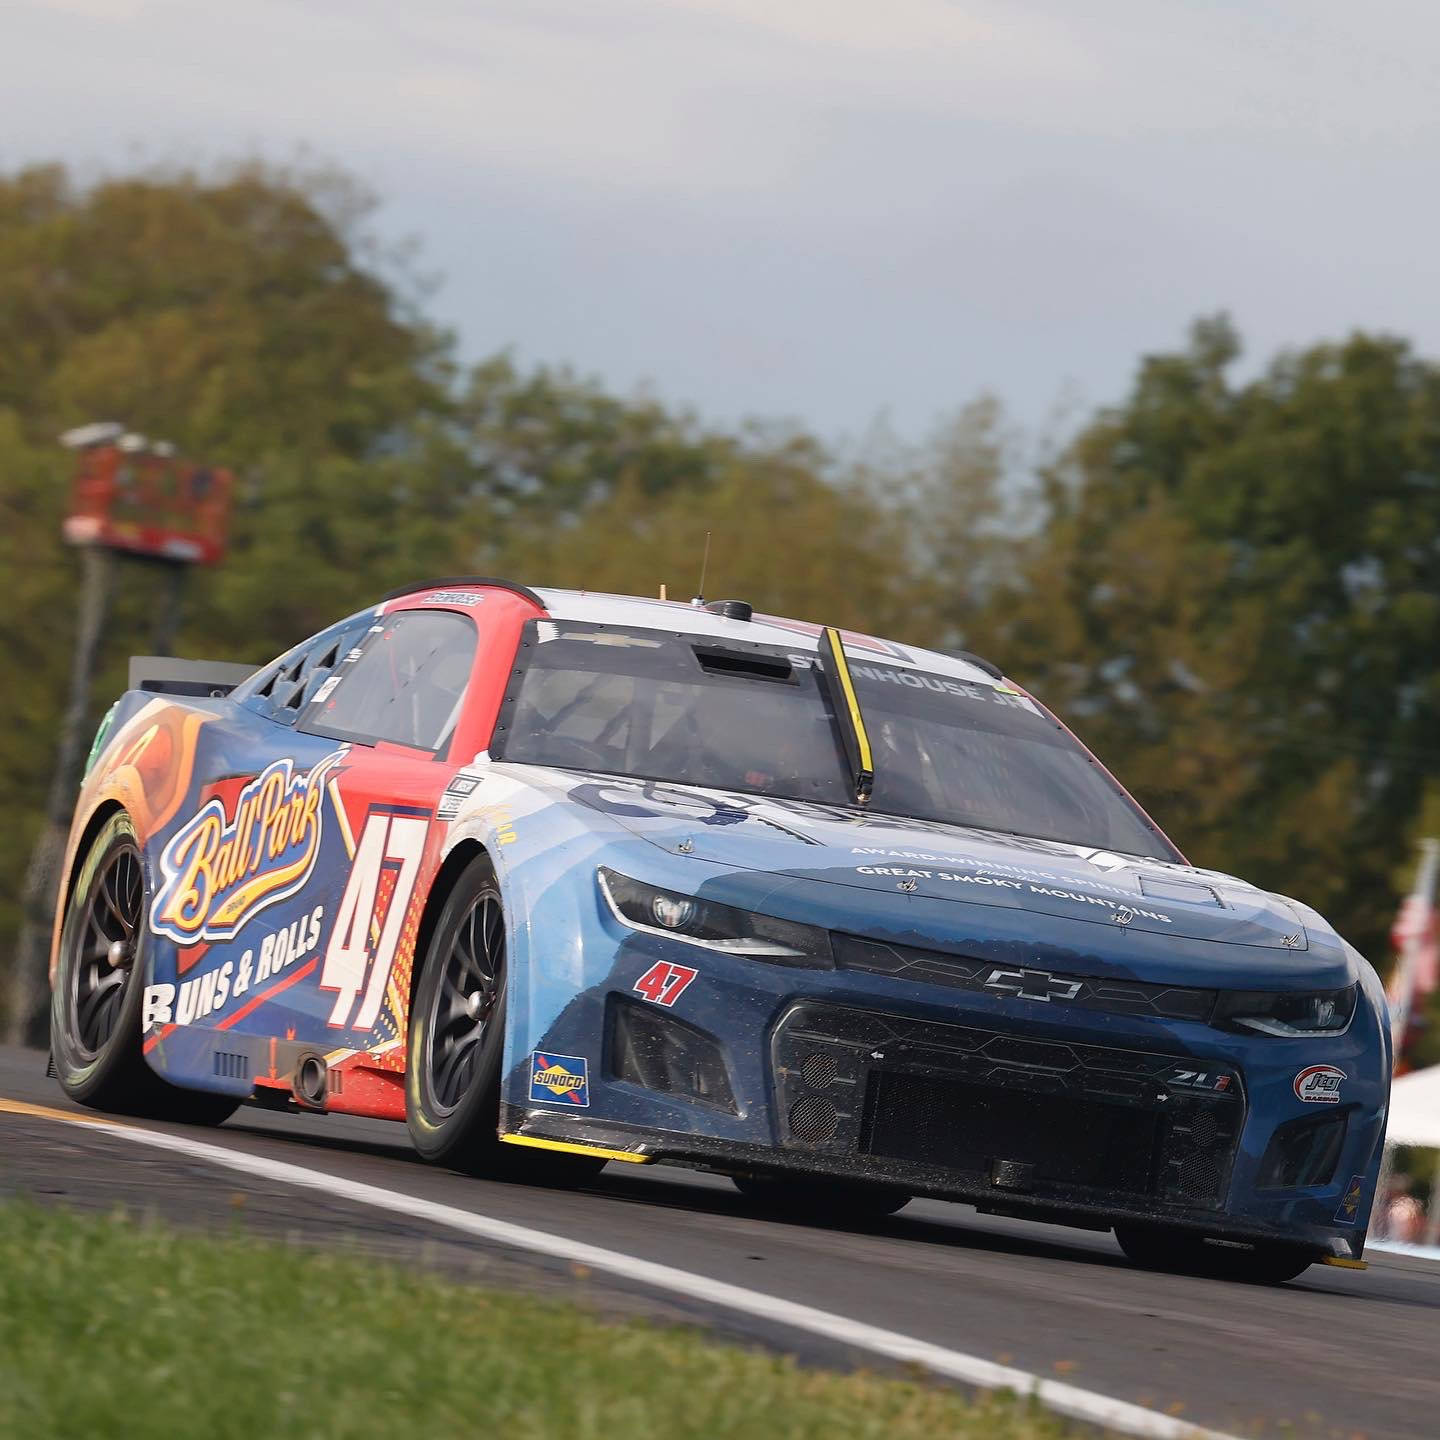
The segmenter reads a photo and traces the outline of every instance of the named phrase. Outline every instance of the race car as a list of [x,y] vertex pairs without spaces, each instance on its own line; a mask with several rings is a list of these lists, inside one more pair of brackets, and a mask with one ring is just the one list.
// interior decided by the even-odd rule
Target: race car
[[1190,864],[1106,769],[1042,703],[985,660],[761,614],[742,601],[679,603],[525,586],[469,576],[399,590],[258,668],[140,659],[97,736],[69,835],[51,959],[53,1066],[71,1098],[101,1109],[218,1124],[241,1103],[403,1120],[421,1155],[463,1170],[577,1182],[609,1163],[674,1162],[727,1174],[757,1204],[826,1220],[875,1219],[921,1195],[965,1202],[984,1212],[1109,1230],[1136,1263],[1275,1282],[1317,1261],[1361,1265],[1389,1101],[1390,1039],[1381,984],[1367,962],[1307,905]]

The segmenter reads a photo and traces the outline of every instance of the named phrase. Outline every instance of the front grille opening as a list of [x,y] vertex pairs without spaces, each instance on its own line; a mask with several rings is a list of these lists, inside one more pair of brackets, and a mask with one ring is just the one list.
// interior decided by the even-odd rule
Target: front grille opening
[[709,1105],[733,1114],[738,1112],[720,1045],[712,1036],[648,1005],[612,996],[609,1032],[610,1076],[643,1086],[648,1089]]
[[1348,1125],[1348,1114],[1342,1114],[1314,1118],[1306,1117],[1283,1124],[1274,1133],[1263,1158],[1257,1185],[1259,1189],[1286,1189],[1325,1185],[1331,1182],[1341,1153]]
[[955,1171],[990,1175],[997,1162],[1029,1166],[1036,1184],[1090,1187],[1136,1194],[1152,1193],[1161,1120],[1152,1110],[1062,1094],[1044,1094],[965,1082],[942,1076],[879,1071],[871,1075],[861,1133],[861,1151],[871,1155]]
[[831,938],[836,968],[887,976],[908,982],[947,986],[1017,1001],[1048,1002],[1069,1009],[1086,1009],[1121,1014],[1208,1022],[1215,1007],[1216,990],[1162,985],[1049,971],[1035,956],[1033,945],[996,949],[987,957],[934,951],[837,933]]

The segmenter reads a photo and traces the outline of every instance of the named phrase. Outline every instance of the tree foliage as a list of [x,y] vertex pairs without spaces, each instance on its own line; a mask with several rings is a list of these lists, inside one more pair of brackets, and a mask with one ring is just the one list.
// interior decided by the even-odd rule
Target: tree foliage
[[[0,574],[9,604],[0,621],[9,673],[0,718],[0,787],[11,822],[0,834],[0,936],[14,930],[15,890],[39,811],[65,688],[77,564],[58,539],[69,465],[53,438],[69,425],[111,416],[237,471],[241,484],[227,565],[192,579],[181,653],[259,661],[391,586],[427,575],[481,571],[523,580],[689,598],[710,536],[707,595],[744,597],[759,608],[988,654],[1075,724],[1196,862],[1228,869],[1316,904],[1378,960],[1407,848],[1440,784],[1440,370],[1395,338],[1363,335],[1278,358],[1247,382],[1235,379],[1240,340],[1224,318],[1199,321],[1181,350],[1145,359],[1124,402],[1092,416],[1059,453],[1035,462],[993,397],[972,401],[919,446],[877,435],[861,454],[836,458],[805,433],[756,425],[721,432],[643,395],[623,398],[565,370],[525,370],[504,353],[462,372],[445,338],[420,319],[404,277],[378,267],[364,237],[365,199],[340,177],[242,170],[113,179],[84,189],[56,166],[0,177]],[[160,577],[126,562],[94,710],[122,686],[125,655],[145,648]]]
[[1377,954],[1395,903],[1389,877],[1425,787],[1440,761],[1440,371],[1397,339],[1362,335],[1279,358],[1248,384],[1229,380],[1239,342],[1224,319],[1197,323],[1185,351],[1146,360],[1125,403],[1095,418],[1045,480],[1045,522],[1026,547],[1023,567],[990,618],[997,644],[1018,673],[1080,722],[1197,862],[1225,867],[1316,904]]

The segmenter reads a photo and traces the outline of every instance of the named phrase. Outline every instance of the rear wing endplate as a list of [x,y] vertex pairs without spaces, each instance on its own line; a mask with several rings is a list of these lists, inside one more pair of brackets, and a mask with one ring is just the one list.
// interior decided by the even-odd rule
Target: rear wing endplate
[[179,659],[174,657],[132,656],[129,662],[128,689],[156,694],[214,698],[223,697],[255,673],[257,667],[229,662]]

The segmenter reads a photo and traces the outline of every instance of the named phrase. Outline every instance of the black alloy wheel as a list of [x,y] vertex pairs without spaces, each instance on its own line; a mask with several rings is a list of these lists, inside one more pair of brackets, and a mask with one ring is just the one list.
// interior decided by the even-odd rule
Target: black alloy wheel
[[459,924],[447,953],[440,960],[439,977],[431,1000],[425,1061],[429,1103],[437,1115],[452,1114],[472,1085],[485,1034],[499,1001],[504,973],[503,917],[497,893],[483,892]]
[[74,963],[68,968],[69,1005],[77,1054],[90,1063],[96,1060],[115,1032],[127,986],[135,972],[134,962],[143,915],[144,890],[139,849],[126,839],[110,849],[97,876],[84,915]]
[[450,888],[431,933],[411,1004],[407,1041],[406,1086],[407,1125],[414,1145],[423,1158],[469,1173],[563,1184],[581,1183],[603,1169],[604,1160],[508,1146],[498,1142],[499,1097],[504,1045],[507,980],[506,931],[501,896],[491,861],[483,854],[475,858]]
[[64,916],[51,1007],[51,1051],[60,1085],[72,1099],[100,1110],[216,1125],[233,1113],[239,1102],[234,1096],[182,1089],[165,1081],[144,1060],[140,1019],[146,982],[146,920],[149,898],[143,859],[131,819],[123,810],[108,818],[80,865]]
[[1280,1284],[1295,1278],[1321,1257],[1313,1249],[1276,1242],[1257,1242],[1253,1244],[1216,1243],[1197,1233],[1158,1226],[1132,1223],[1115,1225],[1115,1237],[1128,1259],[1141,1268],[1258,1284]]

